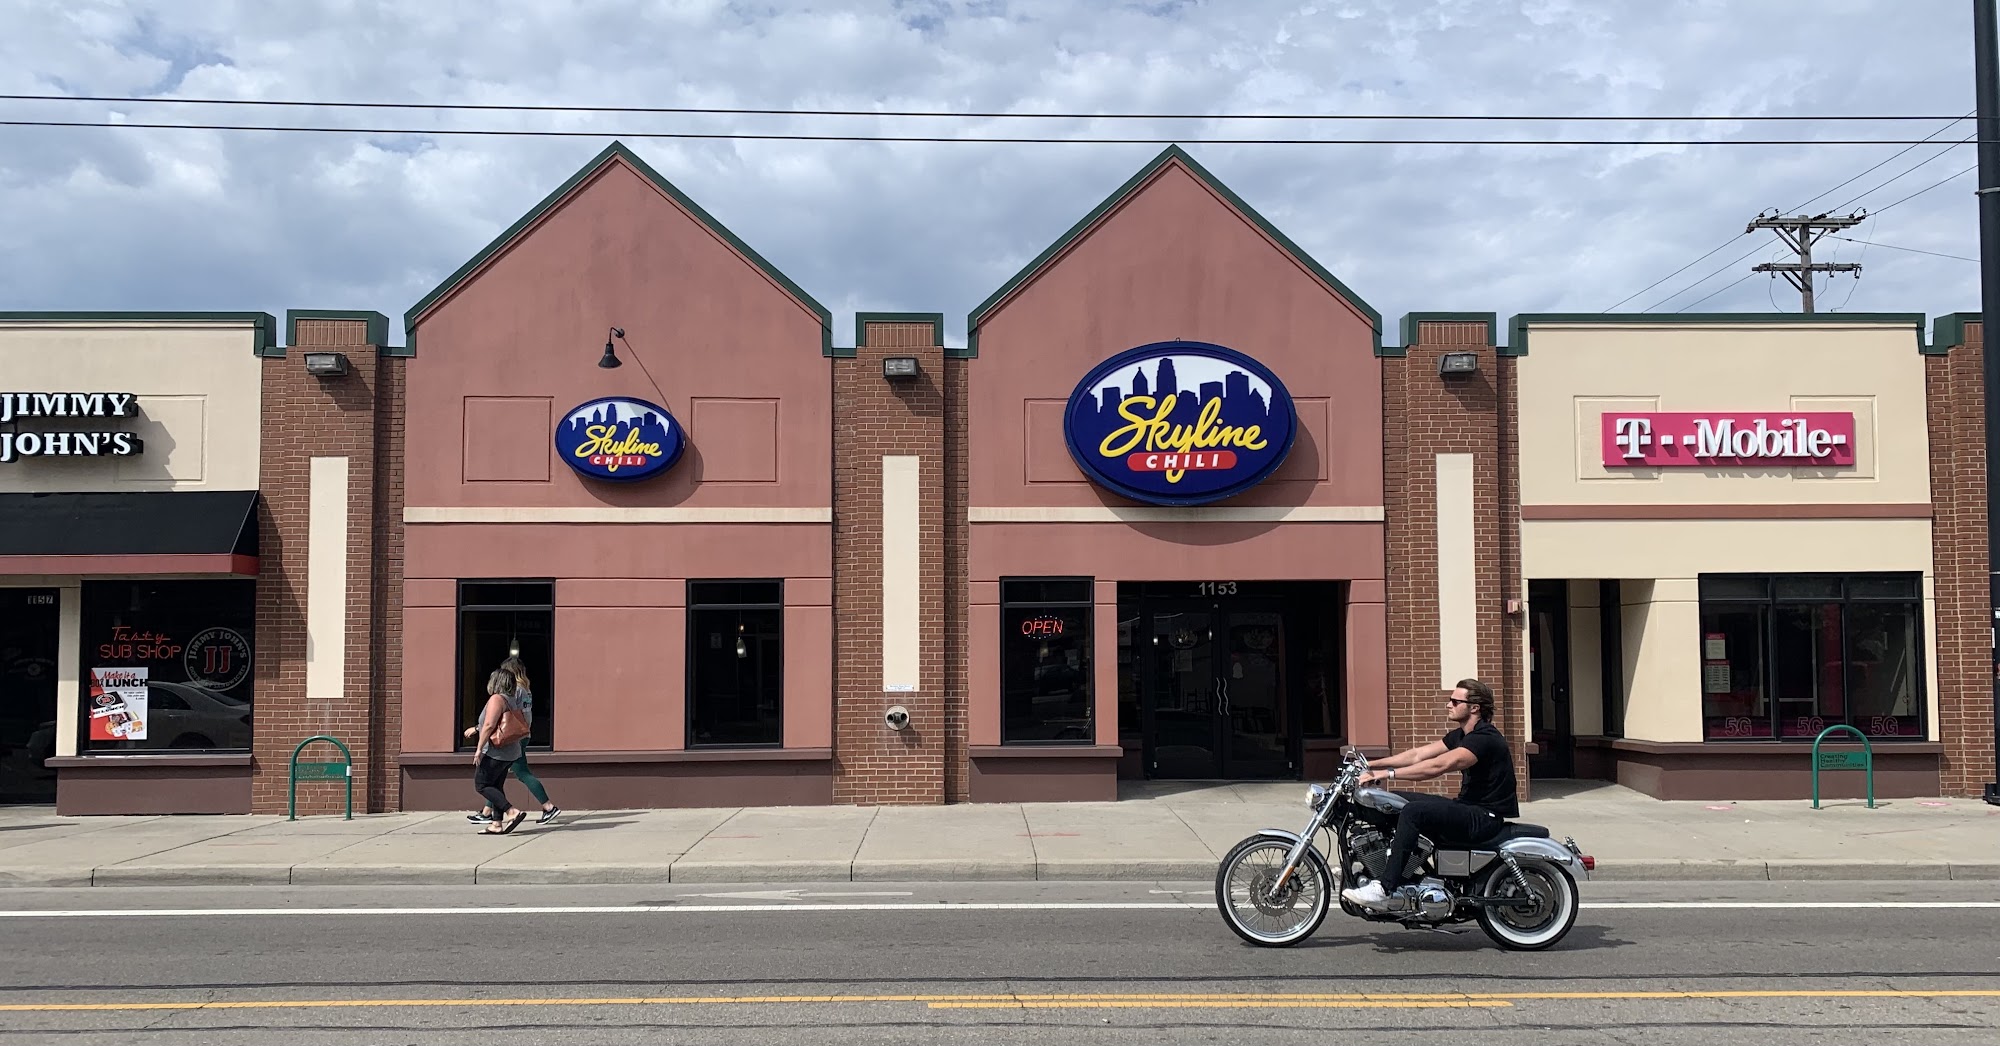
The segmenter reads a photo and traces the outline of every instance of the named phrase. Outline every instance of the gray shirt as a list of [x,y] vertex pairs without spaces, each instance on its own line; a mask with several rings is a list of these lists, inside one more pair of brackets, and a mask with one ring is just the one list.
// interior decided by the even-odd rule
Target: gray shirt
[[[524,755],[524,739],[518,739],[507,745],[489,745],[485,753],[488,757],[504,762],[511,763]],[[526,718],[530,714],[527,710],[527,706],[520,695],[520,690],[514,695],[503,695],[503,699],[507,707],[521,714]],[[533,719],[528,719],[531,726]]]

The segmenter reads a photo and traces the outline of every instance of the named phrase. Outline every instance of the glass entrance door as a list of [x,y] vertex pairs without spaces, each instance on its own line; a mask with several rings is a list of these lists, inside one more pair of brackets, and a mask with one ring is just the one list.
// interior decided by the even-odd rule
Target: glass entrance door
[[1149,601],[1140,614],[1142,656],[1141,675],[1150,775],[1155,778],[1204,779],[1288,777],[1292,773],[1284,616],[1275,605],[1217,600]]
[[60,617],[58,593],[55,589],[0,588],[0,803],[46,803],[55,801],[55,773],[45,764],[55,753],[56,686]]

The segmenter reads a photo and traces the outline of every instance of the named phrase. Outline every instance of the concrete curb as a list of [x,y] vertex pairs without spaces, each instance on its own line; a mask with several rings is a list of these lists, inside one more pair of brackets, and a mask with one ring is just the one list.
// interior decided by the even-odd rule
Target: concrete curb
[[[0,868],[0,889],[103,887],[390,886],[710,884],[802,882],[1030,882],[1034,881],[1207,882],[1215,877],[1216,861],[1184,858],[1087,858],[1042,860],[936,858],[903,860],[678,861],[643,864],[436,864],[414,865],[368,864],[268,864],[59,866]],[[1613,859],[1599,859],[1591,880],[1614,882],[1786,881],[2000,881],[2000,862],[1930,860],[1760,859]]]

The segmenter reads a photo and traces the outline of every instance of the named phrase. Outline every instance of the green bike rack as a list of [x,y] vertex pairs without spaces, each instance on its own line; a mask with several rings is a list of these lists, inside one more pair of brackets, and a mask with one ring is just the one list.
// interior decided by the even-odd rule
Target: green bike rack
[[[1841,724],[1826,728],[1815,739],[1812,750],[1813,760],[1813,809],[1821,809],[1819,774],[1823,770],[1865,770],[1867,775],[1867,808],[1872,809],[1876,807],[1872,760],[1872,744],[1864,733],[1851,725]],[[1821,752],[1820,747],[1825,738],[1839,730],[1853,733],[1865,747],[1863,752]]]
[[[299,780],[331,780],[344,779],[346,783],[346,820],[352,820],[352,792],[353,784],[351,751],[339,739],[326,735],[315,735],[304,740],[295,748],[291,758],[288,807],[289,813],[288,820],[296,820],[296,791]],[[343,758],[341,762],[299,762],[299,756],[305,747],[317,741],[328,742],[339,748]]]

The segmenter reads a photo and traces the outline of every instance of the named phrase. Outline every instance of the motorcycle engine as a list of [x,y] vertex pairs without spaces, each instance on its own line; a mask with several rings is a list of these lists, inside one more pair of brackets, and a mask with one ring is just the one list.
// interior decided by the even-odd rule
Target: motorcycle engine
[[[1360,827],[1350,837],[1350,854],[1360,865],[1360,869],[1349,869],[1350,877],[1358,871],[1372,881],[1384,879],[1388,865],[1388,853],[1392,840],[1391,836],[1371,827]],[[1411,855],[1403,876],[1406,880],[1416,876],[1430,855],[1432,848],[1427,841],[1420,837],[1418,845]]]

